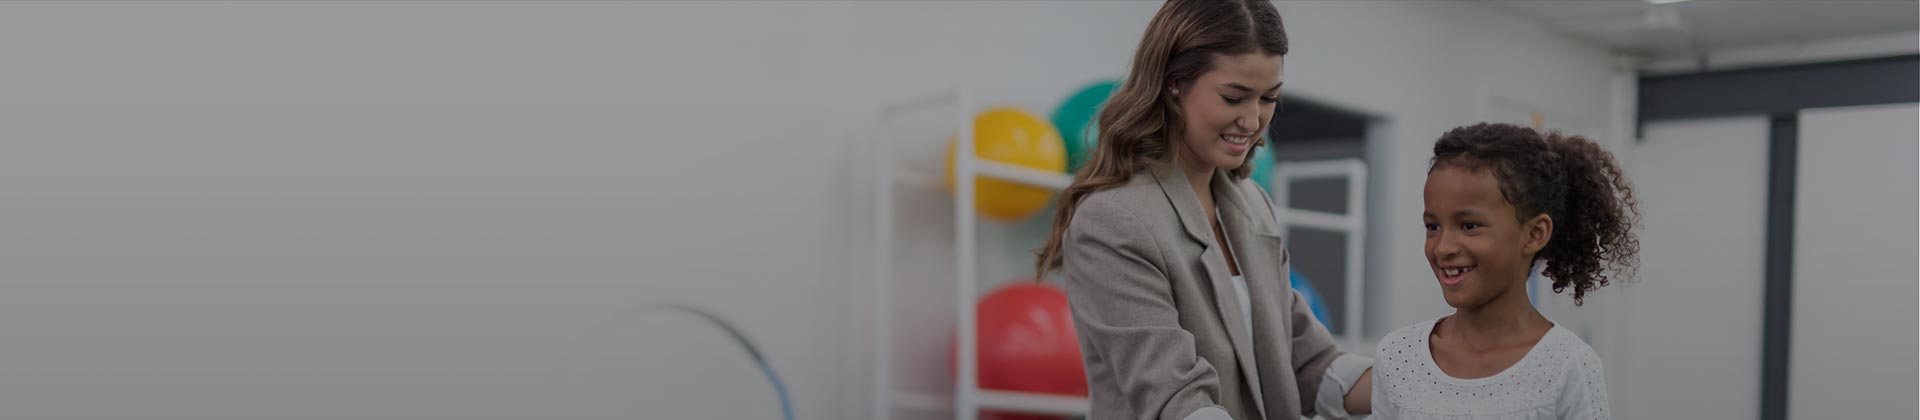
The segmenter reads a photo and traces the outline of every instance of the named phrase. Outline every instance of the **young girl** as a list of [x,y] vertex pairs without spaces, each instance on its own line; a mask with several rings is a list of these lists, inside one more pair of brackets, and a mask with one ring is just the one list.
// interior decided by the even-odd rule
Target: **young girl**
[[1578,306],[1590,292],[1613,281],[1631,281],[1637,262],[1638,241],[1631,231],[1638,213],[1632,190],[1612,155],[1587,139],[1537,131],[1513,124],[1481,124],[1453,129],[1437,141],[1424,191],[1425,255],[1453,314],[1391,332],[1378,344],[1373,401],[1376,419],[1605,419],[1609,417],[1600,359],[1580,338],[1541,315],[1529,302],[1525,282],[1535,262],[1541,262],[1555,292],[1569,291]]

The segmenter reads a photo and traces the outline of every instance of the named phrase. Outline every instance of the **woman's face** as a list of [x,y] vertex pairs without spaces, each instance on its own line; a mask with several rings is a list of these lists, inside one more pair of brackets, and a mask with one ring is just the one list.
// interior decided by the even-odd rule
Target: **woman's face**
[[1233,169],[1245,164],[1252,149],[1263,133],[1275,110],[1282,81],[1283,56],[1256,52],[1233,56],[1216,55],[1211,69],[1191,81],[1175,83],[1177,102],[1184,116],[1184,130],[1176,148],[1184,165],[1194,169],[1207,168]]

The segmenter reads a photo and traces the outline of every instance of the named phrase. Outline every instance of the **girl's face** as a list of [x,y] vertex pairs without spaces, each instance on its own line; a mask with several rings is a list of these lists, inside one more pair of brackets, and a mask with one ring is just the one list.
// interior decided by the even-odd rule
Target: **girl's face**
[[1184,130],[1176,148],[1188,168],[1207,168],[1234,169],[1245,163],[1254,144],[1259,140],[1277,105],[1282,75],[1283,56],[1255,52],[1233,56],[1215,56],[1211,70],[1188,82],[1175,83],[1177,102],[1183,114]]
[[1525,300],[1525,281],[1530,271],[1532,258],[1546,244],[1551,232],[1551,218],[1541,213],[1522,223],[1515,217],[1516,210],[1501,194],[1497,180],[1490,168],[1470,169],[1445,164],[1430,171],[1424,189],[1425,255],[1449,305],[1458,309],[1477,308],[1508,294]]

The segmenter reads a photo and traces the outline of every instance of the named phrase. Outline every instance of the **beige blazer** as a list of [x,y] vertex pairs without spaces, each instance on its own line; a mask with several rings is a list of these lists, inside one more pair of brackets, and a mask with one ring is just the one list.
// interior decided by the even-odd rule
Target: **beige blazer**
[[[1315,396],[1328,365],[1340,354],[1329,332],[1312,318],[1309,306],[1288,284],[1288,258],[1268,195],[1250,180],[1230,181],[1225,171],[1216,171],[1211,188],[1224,228],[1246,282],[1252,309],[1252,336],[1248,336],[1224,254],[1212,239],[1208,219],[1188,182],[1174,163],[1135,173],[1125,185],[1088,194],[1073,215],[1063,245],[1064,282],[1088,374],[1093,419],[1180,419],[1206,406],[1219,406],[1236,419],[1295,419],[1313,414]],[[1243,366],[1251,358],[1256,366]]]

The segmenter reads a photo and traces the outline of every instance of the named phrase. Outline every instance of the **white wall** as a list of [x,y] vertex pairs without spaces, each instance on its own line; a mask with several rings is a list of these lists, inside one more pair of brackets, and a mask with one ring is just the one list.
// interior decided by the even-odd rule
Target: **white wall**
[[1592,343],[1603,359],[1612,410],[1619,418],[1749,419],[1758,417],[1764,284],[1768,148],[1768,120],[1761,116],[1654,122],[1646,125],[1643,140],[1628,149],[1635,161],[1627,169],[1638,183],[1635,193],[1643,205],[1639,283],[1611,286],[1592,297],[1590,304],[1611,309],[1594,328],[1603,339]]
[[[0,192],[11,199],[0,228],[10,232],[2,334],[15,344],[0,350],[7,418],[566,418],[641,412],[660,418],[739,417],[771,406],[763,385],[747,380],[695,380],[663,371],[640,372],[707,388],[653,395],[629,380],[593,382],[637,387],[585,390],[559,375],[590,331],[633,305],[682,301],[714,309],[760,341],[792,389],[801,419],[855,418],[865,414],[863,323],[865,270],[851,246],[865,241],[853,139],[881,102],[961,85],[979,86],[982,99],[1041,108],[1075,84],[1119,70],[1152,7],[1140,4],[865,4],[741,3],[277,2],[273,3],[11,3],[0,5],[0,54],[10,58],[0,116],[9,145]],[[609,334],[637,354],[679,356],[712,340],[698,324],[621,320]],[[696,371],[731,372],[744,363],[737,352],[709,347],[710,357],[682,362]],[[595,359],[590,368],[631,368],[618,360]]]
[[[1598,301],[1605,309],[1594,319],[1595,348],[1604,360],[1615,415],[1624,418],[1746,419],[1759,416],[1764,297],[1769,125],[1765,115],[1655,122],[1647,125],[1642,141],[1625,149],[1644,213],[1639,284],[1603,290]],[[1910,411],[1915,382],[1913,304],[1916,248],[1908,233],[1920,228],[1907,215],[1916,213],[1912,157],[1920,153],[1915,123],[1920,107],[1904,104],[1811,110],[1801,113],[1796,196],[1792,343],[1789,378],[1789,418],[1897,418]]]
[[[9,418],[593,418],[644,411],[660,418],[698,417],[690,409],[719,409],[722,417],[763,414],[769,395],[751,379],[698,381],[699,392],[660,395],[578,387],[560,373],[596,326],[609,325],[635,353],[691,357],[717,339],[693,323],[618,322],[621,311],[649,302],[687,302],[710,308],[743,326],[785,375],[801,419],[860,418],[867,414],[868,216],[863,132],[879,103],[961,86],[974,86],[982,103],[1018,105],[1043,115],[1083,82],[1120,76],[1155,2],[743,3],[274,2],[270,3],[0,3],[0,52],[10,63],[0,86],[0,132],[11,146],[0,158],[1,229],[9,233],[0,332],[12,345],[0,349],[0,403]],[[1375,225],[1372,334],[1446,312],[1427,275],[1414,219],[1430,141],[1446,129],[1482,118],[1489,97],[1499,96],[1565,115],[1616,116],[1619,81],[1606,53],[1477,4],[1414,2],[1283,2],[1295,48],[1287,63],[1289,92],[1385,117],[1385,131],[1374,139]],[[998,249],[981,270],[989,279],[1026,273],[1029,242]],[[681,365],[738,373],[738,354],[717,351]],[[1014,241],[1039,237],[1033,222],[990,233]]]
[[1920,294],[1919,270],[1913,257],[1920,252],[1911,233],[1920,229],[1911,216],[1920,213],[1914,163],[1920,149],[1920,105],[1902,104],[1803,110],[1800,115],[1793,260],[1793,290],[1788,409],[1792,418],[1847,417],[1864,418],[1896,418],[1913,415],[1913,397],[1920,389],[1916,384],[1916,310],[1912,297]]

